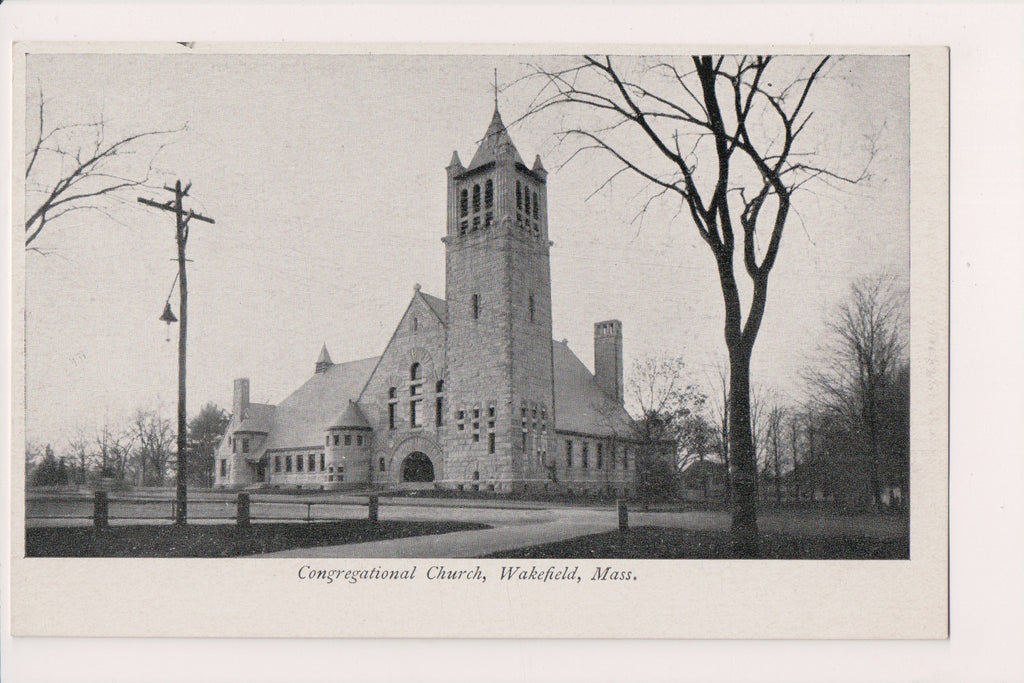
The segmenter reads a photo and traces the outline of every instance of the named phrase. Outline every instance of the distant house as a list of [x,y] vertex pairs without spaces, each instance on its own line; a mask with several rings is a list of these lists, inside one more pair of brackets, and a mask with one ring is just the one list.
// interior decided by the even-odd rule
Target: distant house
[[468,168],[455,152],[447,169],[446,289],[444,298],[428,295],[418,286],[380,356],[335,364],[324,345],[310,378],[278,405],[251,403],[248,378],[235,380],[232,418],[217,454],[215,487],[279,485],[334,489],[355,485],[433,485],[453,489],[515,492],[562,489],[591,492],[630,493],[635,484],[635,424],[623,406],[622,325],[617,319],[594,325],[594,375],[564,342],[553,342],[546,173],[539,158],[526,167],[496,111]]
[[723,499],[727,495],[728,487],[728,467],[723,463],[709,459],[701,460],[693,459],[686,463],[681,471],[682,487],[682,495],[685,500]]

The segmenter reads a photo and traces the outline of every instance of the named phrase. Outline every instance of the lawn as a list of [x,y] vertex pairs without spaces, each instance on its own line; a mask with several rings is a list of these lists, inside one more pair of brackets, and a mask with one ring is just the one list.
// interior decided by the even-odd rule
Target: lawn
[[240,528],[233,524],[197,524],[182,528],[171,525],[135,525],[113,526],[101,531],[90,527],[51,527],[26,529],[26,557],[233,557],[292,549],[346,544],[486,528],[483,524],[448,522],[371,522],[365,519],[334,522],[297,522],[255,523],[247,528]]
[[[623,532],[616,531],[579,537],[565,541],[535,546],[489,555],[490,558],[555,559],[571,558],[582,559],[745,559],[732,551],[729,533],[722,531],[696,531],[674,528],[652,527],[636,527]],[[909,559],[909,538],[880,539],[862,536],[841,536],[809,537],[780,534],[762,534],[760,559]]]

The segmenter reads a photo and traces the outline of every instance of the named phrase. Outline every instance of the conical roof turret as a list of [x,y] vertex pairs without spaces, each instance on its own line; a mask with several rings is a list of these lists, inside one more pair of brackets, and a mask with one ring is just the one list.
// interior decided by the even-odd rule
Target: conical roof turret
[[338,418],[329,428],[332,429],[356,429],[367,430],[372,429],[359,407],[354,401],[349,400],[347,407]]
[[326,344],[324,344],[317,359],[315,367],[315,372],[320,373],[324,372],[334,365],[327,349]]

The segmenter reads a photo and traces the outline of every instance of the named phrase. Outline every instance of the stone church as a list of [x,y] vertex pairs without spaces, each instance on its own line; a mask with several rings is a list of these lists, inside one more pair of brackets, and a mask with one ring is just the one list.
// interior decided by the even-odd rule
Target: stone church
[[315,490],[373,486],[430,486],[469,491],[565,491],[620,494],[633,492],[636,477],[634,423],[623,407],[622,327],[616,319],[594,324],[594,374],[563,342],[553,341],[547,175],[539,157],[527,167],[513,143],[496,107],[486,134],[467,167],[455,152],[447,168],[446,290],[442,299],[415,288],[409,305],[380,356],[335,364],[324,346],[310,378],[277,406],[249,401],[249,379],[235,379],[231,422],[216,455],[215,487],[298,487]]

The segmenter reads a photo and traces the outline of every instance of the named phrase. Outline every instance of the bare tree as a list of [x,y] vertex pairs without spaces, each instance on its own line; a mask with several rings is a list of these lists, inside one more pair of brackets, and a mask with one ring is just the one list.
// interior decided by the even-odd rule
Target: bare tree
[[131,429],[137,445],[137,460],[139,468],[140,484],[144,486],[151,485],[162,486],[173,455],[173,447],[176,437],[171,421],[161,416],[158,410],[149,410],[137,409],[133,417]]
[[[563,68],[536,67],[533,75],[543,82],[528,115],[552,109],[571,110],[591,115],[592,119],[577,119],[557,136],[579,146],[572,156],[591,150],[610,156],[618,166],[601,188],[623,173],[638,178],[652,191],[641,213],[658,197],[673,196],[709,248],[717,268],[724,305],[724,335],[729,358],[729,457],[732,474],[733,539],[741,555],[758,554],[756,466],[750,419],[750,359],[765,311],[770,271],[774,267],[795,192],[812,180],[855,182],[865,175],[850,177],[815,162],[813,145],[806,146],[803,134],[813,113],[808,105],[812,89],[828,62],[828,57],[809,61],[797,58],[694,56],[686,66],[673,60],[583,56],[578,62]],[[745,313],[735,270],[740,262],[753,290]]]
[[827,323],[832,337],[826,348],[820,368],[810,372],[808,377],[813,400],[820,410],[828,412],[843,428],[851,442],[850,449],[868,478],[873,502],[876,507],[882,507],[882,490],[892,454],[903,451],[909,440],[909,427],[902,418],[902,402],[909,404],[909,393],[903,390],[903,384],[909,387],[906,351],[906,332],[910,323],[906,291],[893,276],[883,274],[859,280],[851,286],[848,299],[838,306]]
[[75,212],[94,211],[113,219],[111,211],[123,192],[147,184],[153,174],[156,158],[166,143],[158,142],[185,128],[137,132],[111,139],[109,122],[103,116],[92,122],[53,124],[47,120],[46,99],[40,89],[36,125],[32,127],[34,137],[26,143],[25,178],[26,197],[25,248],[45,254],[33,244],[48,226]]

